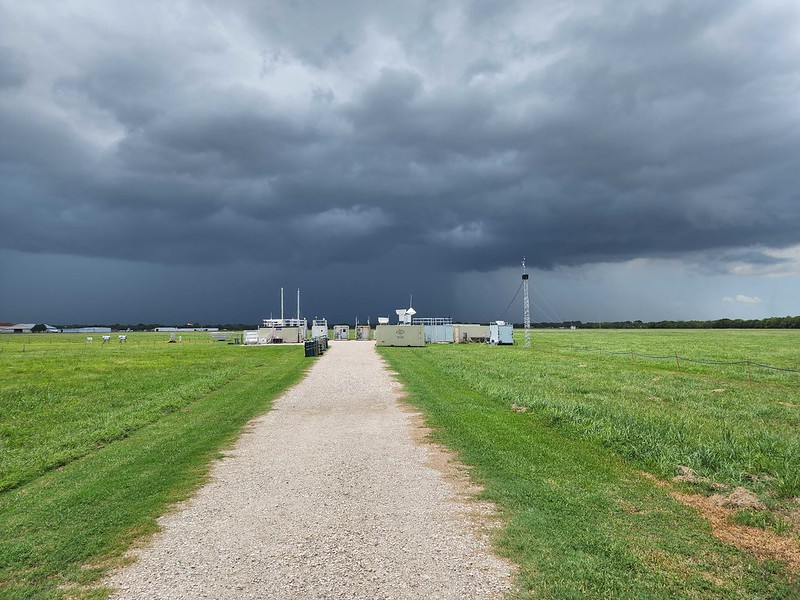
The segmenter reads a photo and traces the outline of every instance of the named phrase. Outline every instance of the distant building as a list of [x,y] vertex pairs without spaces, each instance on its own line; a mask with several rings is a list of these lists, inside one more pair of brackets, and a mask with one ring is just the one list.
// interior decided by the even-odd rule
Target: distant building
[[[32,333],[32,329],[38,324],[34,323],[22,323],[12,324],[4,323],[0,325],[0,333]],[[61,331],[57,328],[50,325],[44,324],[46,333],[57,333]]]
[[161,332],[215,332],[219,331],[219,328],[213,327],[157,327],[152,331]]

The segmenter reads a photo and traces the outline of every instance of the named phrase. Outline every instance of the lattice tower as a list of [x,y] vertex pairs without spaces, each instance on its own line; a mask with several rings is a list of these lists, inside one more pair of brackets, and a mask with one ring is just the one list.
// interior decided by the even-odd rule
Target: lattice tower
[[523,290],[524,322],[524,347],[531,347],[530,321],[529,289],[528,288],[529,275],[526,271],[525,258],[523,258],[522,263],[523,274],[522,272]]

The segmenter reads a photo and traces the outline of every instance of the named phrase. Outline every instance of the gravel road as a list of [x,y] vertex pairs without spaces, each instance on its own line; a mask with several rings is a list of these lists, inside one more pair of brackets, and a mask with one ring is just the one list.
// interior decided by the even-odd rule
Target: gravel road
[[210,482],[160,521],[163,528],[146,547],[135,551],[136,563],[112,573],[105,583],[117,589],[114,599],[202,598],[500,598],[511,588],[511,566],[490,554],[479,505],[467,499],[463,479],[441,449],[420,441],[419,420],[398,400],[402,389],[391,377],[371,342],[333,342],[328,352],[318,360],[301,383],[276,400],[271,411],[251,422],[237,443],[213,468]]

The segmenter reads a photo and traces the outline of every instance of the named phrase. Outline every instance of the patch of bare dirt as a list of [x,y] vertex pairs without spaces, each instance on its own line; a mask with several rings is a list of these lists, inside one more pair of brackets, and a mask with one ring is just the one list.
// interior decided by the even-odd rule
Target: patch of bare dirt
[[731,522],[731,518],[737,509],[721,505],[715,496],[707,497],[697,494],[684,493],[672,489],[670,484],[648,473],[641,473],[645,478],[666,489],[671,496],[686,505],[694,508],[711,524],[712,534],[719,539],[751,553],[762,560],[779,560],[787,564],[788,568],[796,574],[800,574],[800,543],[792,538],[780,536],[773,532]]
[[518,413],[522,413],[527,412],[528,408],[527,406],[522,406],[518,405],[515,403],[513,403],[510,408],[514,411]]
[[738,487],[728,496],[716,494],[710,498],[720,506],[736,510],[747,509],[762,511],[768,508],[761,502],[757,496],[745,488]]
[[719,491],[724,491],[729,489],[727,485],[719,483],[713,482],[708,478],[698,475],[694,470],[687,466],[680,465],[678,466],[679,474],[673,477],[673,481],[681,483],[696,484],[708,485],[713,489]]
[[711,390],[712,393],[720,393],[725,392],[725,388],[716,388]]
[[694,470],[687,466],[679,465],[678,468],[679,474],[673,478],[673,481],[692,484],[704,483],[708,483],[709,479],[698,475]]
[[695,508],[711,523],[713,534],[719,539],[752,553],[761,559],[777,559],[787,563],[788,567],[796,573],[800,573],[800,544],[790,538],[780,536],[772,532],[730,522],[730,517],[737,511],[719,505],[713,498],[707,498],[699,495],[670,491],[671,495],[685,504]]

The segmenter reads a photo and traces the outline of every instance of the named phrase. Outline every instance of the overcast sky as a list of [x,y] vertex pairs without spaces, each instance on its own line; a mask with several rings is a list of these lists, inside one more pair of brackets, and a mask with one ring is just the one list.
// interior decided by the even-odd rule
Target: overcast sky
[[[287,312],[293,312],[296,287],[302,288],[302,313],[335,321],[372,318],[408,304],[411,292],[419,315],[486,321],[500,318],[519,287],[521,257],[531,266],[533,320],[685,319],[800,314],[800,4],[795,0],[450,2],[244,1],[0,1],[0,322],[254,322],[280,311],[279,286],[287,288]],[[504,318],[522,321],[519,298]]]

